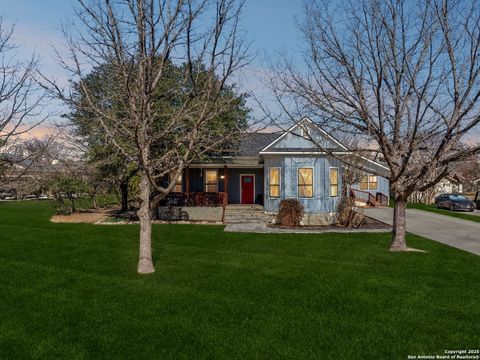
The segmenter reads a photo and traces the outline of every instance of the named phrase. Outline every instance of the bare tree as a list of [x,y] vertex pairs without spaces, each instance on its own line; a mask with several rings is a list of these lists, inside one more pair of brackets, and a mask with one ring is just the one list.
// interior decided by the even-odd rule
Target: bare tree
[[10,149],[9,155],[13,158],[12,165],[7,173],[3,186],[11,190],[15,191],[17,198],[22,198],[26,196],[37,196],[37,197],[51,193],[51,184],[53,179],[58,176],[69,176],[73,178],[89,179],[88,165],[82,159],[81,153],[76,149],[61,141],[53,140],[59,138],[59,133],[48,136],[21,141],[17,141]]
[[480,156],[476,156],[472,158],[459,164],[458,165],[455,170],[455,174],[459,176],[460,180],[462,180],[463,184],[463,192],[472,192],[476,191],[475,181],[480,178]]
[[287,59],[279,64],[272,83],[277,98],[285,108],[292,107],[317,119],[320,125],[330,131],[355,134],[363,146],[352,149],[359,154],[377,152],[390,169],[389,179],[395,202],[393,236],[391,251],[408,251],[405,239],[406,203],[410,193],[430,188],[448,174],[453,164],[480,151],[478,143],[466,142],[464,138],[479,128],[480,118],[480,8],[477,3],[466,0],[429,0],[420,2],[407,0],[349,0],[342,3],[310,0],[305,3],[305,20],[300,26],[307,44],[303,58],[305,62],[300,70]]
[[[138,272],[144,274],[154,272],[151,242],[151,226],[152,208],[172,190],[178,177],[189,163],[231,141],[237,131],[226,134],[218,129],[218,118],[227,113],[235,106],[234,97],[222,96],[229,87],[232,74],[246,63],[244,38],[239,28],[239,17],[243,2],[235,0],[116,0],[78,0],[79,6],[76,15],[80,26],[71,25],[65,32],[71,58],[60,60],[86,100],[80,103],[50,80],[47,87],[70,106],[94,113],[101,124],[109,141],[125,156],[139,165],[141,206],[138,212],[140,223],[140,248]],[[116,89],[99,103],[82,81],[90,69],[108,64],[108,70]],[[158,87],[171,76],[171,64],[181,68],[182,86]]]
[[0,17],[0,175],[4,175],[9,168],[19,162],[21,158],[7,156],[11,148],[18,141],[20,136],[26,133],[47,118],[41,114],[41,102],[43,95],[36,83],[34,77],[37,61],[34,55],[28,62],[23,62],[18,59],[17,48],[13,41],[14,31],[14,26],[8,26],[4,18]]

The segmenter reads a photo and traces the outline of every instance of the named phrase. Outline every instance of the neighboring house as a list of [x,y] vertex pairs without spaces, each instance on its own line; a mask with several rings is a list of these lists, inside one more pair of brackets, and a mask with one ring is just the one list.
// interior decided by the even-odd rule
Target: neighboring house
[[479,191],[480,191],[480,178],[473,181],[474,190]]
[[463,191],[463,180],[458,175],[454,175],[452,176],[448,176],[440,181],[435,187],[435,196],[439,195],[443,193],[462,193]]
[[459,175],[455,174],[454,175],[448,176],[443,179],[433,187],[422,192],[415,192],[410,196],[409,201],[416,203],[433,204],[436,197],[442,194],[449,193],[463,193],[464,186],[463,184],[464,180]]
[[[341,156],[354,156],[346,147],[307,118],[305,118],[284,133],[248,133],[241,136],[240,149],[236,155],[212,158],[207,162],[191,164],[177,181],[174,192],[168,195],[162,205],[203,206],[238,204],[255,204],[262,205],[265,212],[277,213],[281,199],[298,199],[304,206],[306,224],[326,223],[336,209],[342,194],[342,177],[344,169],[342,162],[330,154]],[[387,174],[389,169],[381,164],[365,158],[358,157],[366,169],[370,169],[359,184],[352,186],[356,194],[365,194],[367,200],[381,196],[388,202],[389,186],[388,180],[375,174]],[[319,149],[313,142],[320,145],[326,152]],[[304,132],[308,130],[308,138]]]

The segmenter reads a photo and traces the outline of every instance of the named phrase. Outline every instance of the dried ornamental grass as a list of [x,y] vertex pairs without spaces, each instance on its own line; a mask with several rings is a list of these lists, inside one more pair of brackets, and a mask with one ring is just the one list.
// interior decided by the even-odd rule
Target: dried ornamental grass
[[296,199],[287,199],[280,202],[279,210],[276,221],[277,224],[286,226],[291,227],[299,227],[302,221],[304,213],[304,209],[302,204]]

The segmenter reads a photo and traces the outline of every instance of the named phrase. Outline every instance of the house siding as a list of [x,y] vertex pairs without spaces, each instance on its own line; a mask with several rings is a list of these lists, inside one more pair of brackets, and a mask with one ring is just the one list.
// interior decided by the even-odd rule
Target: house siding
[[[384,178],[385,177],[378,176],[378,189],[376,190],[361,190],[367,192],[368,192],[374,195],[378,193],[382,193],[388,197],[389,197],[390,192],[390,188],[388,179]],[[353,189],[360,190],[360,184],[356,183],[358,184],[353,184],[352,187]]]
[[[274,212],[278,211],[279,202],[283,199],[298,198],[298,168],[307,167],[313,168],[313,198],[300,198],[298,199],[302,204],[306,213],[327,212],[332,212],[336,210],[339,201],[339,197],[330,197],[329,169],[332,167],[337,167],[339,171],[338,187],[340,195],[342,185],[341,180],[342,169],[340,161],[328,156],[265,156],[264,166],[265,164],[265,211]],[[281,181],[280,198],[271,198],[268,193],[268,169],[271,167],[280,167]]]
[[[240,197],[240,175],[245,174],[251,174],[255,175],[255,189],[254,200],[256,200],[258,196],[263,196],[264,189],[263,187],[264,181],[263,168],[228,168],[228,203],[233,204],[239,204],[241,200]],[[190,187],[190,192],[204,192],[204,173],[205,169],[195,168],[189,169]],[[225,192],[224,179],[219,178],[224,174],[224,168],[212,169],[218,171],[218,192]],[[187,192],[185,179],[182,185],[184,192]],[[187,177],[184,174],[184,179]]]
[[290,133],[287,133],[269,148],[273,150],[279,150],[291,148],[305,149],[309,149],[313,147],[317,147],[319,145],[323,148],[337,148],[339,144],[336,144],[332,141],[326,138],[321,134],[317,132],[313,131],[310,132],[310,136],[314,141],[301,137],[301,130],[297,128]]
[[[305,213],[325,215],[324,214],[336,212],[342,191],[342,176],[344,171],[341,161],[327,154],[316,152],[316,144],[321,144],[321,147],[337,150],[345,150],[346,148],[320,129],[315,127],[311,122],[307,122],[310,136],[315,139],[315,143],[301,136],[301,130],[296,126],[264,148],[259,154],[259,166],[263,162],[264,168],[228,168],[228,203],[233,204],[241,203],[240,175],[245,174],[255,174],[255,201],[260,203],[263,196],[264,210],[270,212],[277,212],[281,199],[297,198],[303,204]],[[313,168],[313,198],[298,198],[298,168]],[[269,196],[269,171],[270,167],[278,167],[280,171],[280,196],[277,198]],[[204,192],[203,175],[203,169],[190,169],[190,192]],[[338,197],[330,197],[330,181],[329,170],[333,167],[338,168]],[[368,191],[375,196],[378,191],[389,197],[389,181],[385,178],[378,175],[378,189]],[[225,192],[224,183],[220,176],[224,175],[224,168],[218,168],[219,175],[218,192]],[[355,184],[351,188],[358,189],[360,184]],[[377,163],[374,169],[378,168]]]
[[263,184],[264,182],[264,177],[263,168],[256,168],[252,169],[244,168],[240,169],[230,168],[228,170],[228,202],[231,204],[239,204],[241,201],[240,196],[240,175],[245,174],[251,174],[255,175],[255,187],[254,200],[256,200],[258,196],[263,196],[264,188]]

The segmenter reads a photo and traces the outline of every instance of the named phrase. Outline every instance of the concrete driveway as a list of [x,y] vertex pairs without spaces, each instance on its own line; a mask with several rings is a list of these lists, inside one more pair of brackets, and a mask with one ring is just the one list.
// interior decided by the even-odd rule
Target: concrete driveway
[[[479,255],[480,255],[480,223],[456,218],[450,216],[437,214],[426,211],[413,209],[407,209],[407,231],[414,234],[422,236],[429,239]],[[364,211],[365,215],[369,216],[392,225],[393,215],[393,208],[369,208]]]

